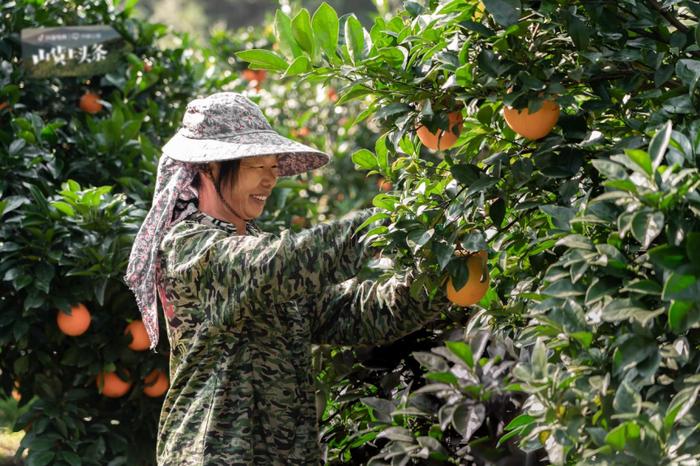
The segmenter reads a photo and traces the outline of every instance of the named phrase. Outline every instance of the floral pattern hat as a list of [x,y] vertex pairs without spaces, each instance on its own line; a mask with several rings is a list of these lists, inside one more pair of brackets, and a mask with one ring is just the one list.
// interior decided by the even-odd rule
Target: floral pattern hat
[[190,185],[197,173],[197,164],[262,155],[278,155],[279,176],[290,176],[318,168],[328,163],[330,157],[325,153],[282,136],[272,129],[260,109],[244,95],[232,92],[219,92],[205,98],[195,99],[187,105],[181,128],[162,148],[163,153],[159,161],[156,183],[152,205],[135,238],[124,279],[129,288],[134,292],[150,342],[150,349],[154,350],[159,339],[156,295],[160,296],[162,306],[167,313],[172,311],[171,306],[166,300],[158,255],[158,248],[163,237],[170,227],[185,218],[190,211],[174,212],[176,203],[179,199],[187,201],[197,197],[197,191]]
[[163,146],[163,153],[178,161],[202,163],[240,158],[249,156],[278,154],[279,176],[290,176],[320,167],[330,161],[327,154],[278,134],[269,124],[259,108],[245,96],[232,92],[220,92],[203,99],[196,99],[188,104],[181,129]]

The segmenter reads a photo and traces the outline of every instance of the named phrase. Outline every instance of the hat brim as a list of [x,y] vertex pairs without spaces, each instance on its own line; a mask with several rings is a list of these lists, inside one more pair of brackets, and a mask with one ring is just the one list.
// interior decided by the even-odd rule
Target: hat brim
[[285,137],[274,131],[257,131],[230,137],[215,139],[198,139],[185,136],[179,130],[162,148],[163,154],[171,158],[182,162],[199,163],[237,159],[254,156],[269,155],[278,155],[279,176],[291,176],[321,167],[330,161],[329,155],[311,147]]

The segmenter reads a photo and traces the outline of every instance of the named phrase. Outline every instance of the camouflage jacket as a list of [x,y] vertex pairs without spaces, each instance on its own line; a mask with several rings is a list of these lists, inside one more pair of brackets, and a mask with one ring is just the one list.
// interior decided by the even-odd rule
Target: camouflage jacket
[[165,311],[170,347],[170,387],[163,403],[158,429],[157,462],[158,466],[319,465],[321,458],[311,359],[311,344],[355,345],[388,343],[421,328],[449,305],[443,293],[432,301],[410,297],[411,274],[381,282],[372,280],[359,281],[355,276],[376,250],[360,243],[354,232],[376,209],[366,209],[296,233],[286,229],[278,235],[264,233],[250,221],[245,235],[238,235],[234,226],[196,210],[170,229],[159,248],[169,307]]

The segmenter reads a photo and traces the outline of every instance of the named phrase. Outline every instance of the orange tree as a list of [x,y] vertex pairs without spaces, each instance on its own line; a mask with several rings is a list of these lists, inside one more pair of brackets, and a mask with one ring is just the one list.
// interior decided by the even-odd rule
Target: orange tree
[[[621,2],[498,0],[407,1],[399,12],[377,18],[367,31],[353,14],[340,17],[325,3],[312,14],[301,8],[290,17],[278,11],[275,21],[277,51],[252,49],[237,53],[254,68],[318,82],[331,79],[346,83],[338,89],[339,103],[361,101],[365,109],[353,121],[373,120],[379,128],[374,150],[353,153],[355,166],[391,180],[398,189],[373,198],[386,225],[364,233],[393,257],[392,268],[416,267],[421,274],[413,291],[441,292],[449,279],[459,289],[471,272],[455,249],[488,252],[491,286],[485,297],[469,312],[447,312],[447,320],[395,344],[389,358],[369,358],[390,373],[380,378],[368,368],[361,379],[346,381],[323,416],[323,434],[330,460],[402,465],[422,458],[431,462],[489,461],[512,454],[515,439],[528,457],[544,452],[553,464],[679,464],[699,461],[696,403],[700,382],[696,374],[700,292],[698,157],[700,138],[696,112],[700,74],[700,8],[695,1],[626,0]],[[415,358],[427,372],[406,371]],[[422,125],[436,136],[432,141],[418,134]]]
[[[168,367],[166,338],[156,354],[129,347],[133,335],[137,336],[139,313],[132,295],[122,281],[133,237],[151,201],[159,145],[178,128],[185,104],[197,93],[208,93],[238,79],[236,75],[219,79],[218,65],[207,59],[211,54],[182,34],[172,48],[160,48],[156,42],[169,35],[166,25],[143,22],[132,17],[133,3],[20,1],[2,4],[0,24],[0,149],[0,345],[0,383],[6,394],[17,384],[22,412],[13,427],[27,431],[17,455],[26,451],[28,465],[153,464],[156,429]],[[116,28],[132,49],[107,75],[40,79],[28,78],[21,64],[20,30],[24,28],[66,25],[108,24]],[[72,315],[59,317],[59,311],[76,310]],[[71,321],[84,317],[87,328]]]
[[[62,5],[20,1],[3,7],[0,34],[0,170],[6,175],[0,182],[0,383],[7,394],[16,388],[21,410],[13,429],[27,431],[17,454],[27,453],[28,464],[154,464],[155,434],[168,367],[168,340],[161,338],[156,354],[141,351],[124,331],[133,328],[134,341],[141,339],[138,310],[131,293],[122,282],[132,242],[151,200],[160,147],[178,128],[187,101],[196,96],[222,90],[243,91],[260,104],[274,126],[291,137],[305,140],[333,154],[333,163],[321,171],[280,182],[268,202],[262,222],[266,230],[275,231],[291,223],[296,230],[310,221],[332,217],[368,203],[379,188],[366,189],[364,174],[354,171],[350,154],[375,136],[363,125],[352,125],[348,117],[353,107],[336,107],[334,96],[318,85],[307,83],[300,86],[282,85],[269,80],[253,83],[245,76],[245,64],[232,59],[232,52],[252,47],[272,46],[271,34],[259,28],[216,32],[205,47],[183,34],[171,34],[165,25],[139,21],[132,16],[133,1],[121,6],[102,1],[82,2],[79,9],[64,9]],[[52,26],[63,24],[111,24],[133,48],[115,70],[101,77],[28,79],[20,64],[19,32],[22,28]],[[175,39],[176,47],[162,48],[161,39]],[[75,314],[58,314],[76,308]]]

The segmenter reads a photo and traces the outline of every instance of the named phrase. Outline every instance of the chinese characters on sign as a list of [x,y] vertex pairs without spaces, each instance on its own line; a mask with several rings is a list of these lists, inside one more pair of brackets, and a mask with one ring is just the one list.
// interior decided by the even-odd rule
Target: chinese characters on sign
[[107,53],[101,44],[93,44],[89,46],[85,45],[76,48],[65,48],[60,45],[51,47],[48,52],[42,48],[38,49],[38,53],[32,54],[32,64],[36,65],[40,62],[45,61],[52,61],[56,64],[67,65],[66,60],[72,60],[77,57],[79,63],[90,63],[105,60]]
[[121,35],[110,26],[104,25],[92,25],[90,26],[73,26],[42,28],[29,28],[21,30],[22,54],[24,65],[30,77],[42,78],[60,76],[86,76],[107,73],[117,66],[122,55],[127,51],[131,50],[131,46],[125,42]]

